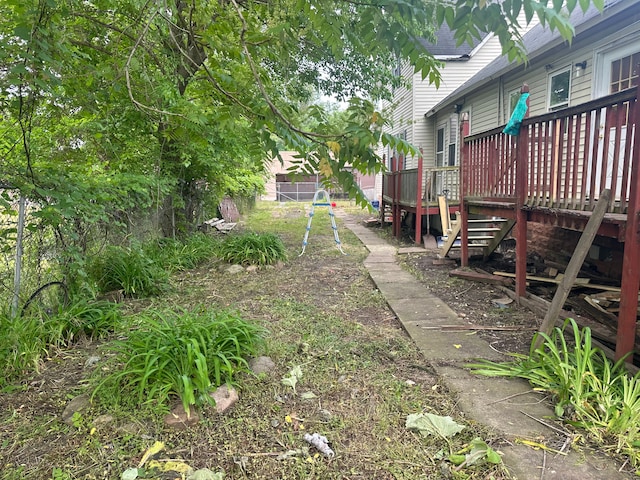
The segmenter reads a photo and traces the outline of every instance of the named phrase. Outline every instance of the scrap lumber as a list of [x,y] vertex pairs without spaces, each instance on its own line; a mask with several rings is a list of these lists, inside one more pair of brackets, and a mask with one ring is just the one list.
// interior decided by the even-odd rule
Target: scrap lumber
[[[566,310],[561,310],[555,324],[556,327],[562,327],[566,319],[572,317],[581,328],[590,327],[592,334],[592,340],[593,344],[602,350],[609,359],[614,360],[615,354],[614,350],[606,346],[615,344],[616,329],[605,324],[600,323],[591,319]],[[550,302],[531,293],[527,293],[527,297],[518,297],[514,291],[506,287],[497,287],[507,295],[517,301],[523,306],[540,316],[544,316],[550,307]],[[639,368],[625,361],[625,368],[634,374],[640,370]],[[638,332],[636,338],[636,342],[640,343],[640,332]],[[570,329],[568,333],[572,333]]]
[[[613,292],[620,292],[620,287],[606,285],[594,284],[590,282],[590,279],[586,278],[577,277],[575,283],[569,285],[570,288],[588,288]],[[525,279],[532,281],[551,283],[559,285],[562,283],[564,276],[558,278],[538,277],[540,276],[527,275]],[[509,278],[515,278],[515,273],[497,271],[492,274]]]
[[523,327],[518,325],[516,326],[503,326],[481,325],[475,325],[471,324],[469,325],[452,325],[430,326],[422,326],[421,329],[432,330],[448,330],[471,331],[476,330],[499,331],[525,331],[530,330],[532,331],[537,330],[537,327]]
[[458,278],[462,278],[468,280],[489,284],[496,285],[509,285],[512,283],[509,279],[495,275],[490,274],[485,272],[479,272],[474,270],[466,269],[455,269],[451,271],[450,270],[449,275]]
[[[604,189],[601,193],[594,210],[583,231],[560,284],[540,327],[540,332],[550,335],[558,316],[567,298],[595,237],[606,212],[611,198],[611,193],[610,189]],[[542,337],[538,336],[535,346],[536,349],[540,347],[543,341]]]

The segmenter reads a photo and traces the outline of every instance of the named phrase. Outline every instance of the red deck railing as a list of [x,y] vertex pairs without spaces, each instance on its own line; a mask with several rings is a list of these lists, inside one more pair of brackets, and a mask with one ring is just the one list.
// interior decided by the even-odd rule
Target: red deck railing
[[475,204],[482,209],[496,208],[496,202],[501,202],[500,208],[512,207],[516,221],[516,295],[526,295],[526,253],[528,212],[547,209],[549,214],[558,214],[559,210],[578,212],[589,212],[593,210],[601,192],[609,188],[612,198],[607,210],[609,215],[621,219],[621,239],[624,243],[621,285],[621,298],[616,343],[616,359],[634,351],[640,277],[640,133],[637,127],[640,123],[639,86],[574,107],[524,119],[519,136],[511,137],[502,133],[502,128],[471,136],[465,136],[469,126],[465,120],[461,124],[464,140],[462,147],[462,262],[466,264],[468,253],[465,248],[467,232],[468,205]]
[[[515,201],[518,194],[524,194],[524,204],[531,207],[548,207],[583,211],[593,209],[601,191],[607,188],[611,190],[613,200],[608,208],[611,213],[627,213],[630,193],[632,160],[634,152],[635,119],[637,106],[637,88],[628,90],[574,107],[524,119],[519,138],[503,134],[501,128],[464,138],[464,197],[468,199]],[[526,175],[521,176],[524,184],[518,184],[517,168],[523,168]]]

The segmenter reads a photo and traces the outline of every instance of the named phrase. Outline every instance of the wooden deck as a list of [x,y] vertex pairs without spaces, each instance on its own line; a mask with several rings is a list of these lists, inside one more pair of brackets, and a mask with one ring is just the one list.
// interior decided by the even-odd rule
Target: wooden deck
[[[438,215],[440,211],[438,200],[439,195],[446,194],[450,212],[460,211],[460,170],[459,166],[447,167],[424,167],[422,156],[418,161],[418,167],[411,169],[398,169],[397,166],[402,163],[402,158],[392,161],[393,166],[392,171],[383,175],[383,209],[386,204],[391,207],[393,218],[400,219],[402,211],[409,212],[415,214],[415,243],[420,245],[422,241],[422,216]],[[400,237],[400,221],[394,221],[393,227],[395,237]]]
[[445,176],[448,182],[433,186],[434,180],[429,180],[439,169],[423,169],[421,160],[417,169],[406,171],[393,170],[384,177],[383,203],[391,205],[398,216],[402,210],[416,212],[416,243],[421,231],[421,216],[433,213],[432,192],[440,193],[444,184],[449,191],[450,205],[458,205],[462,220],[461,238],[463,266],[468,263],[468,215],[498,216],[516,220],[513,234],[516,239],[516,295],[526,297],[527,222],[537,222],[583,231],[604,189],[611,191],[611,199],[597,233],[624,242],[624,249],[621,284],[621,299],[616,342],[616,357],[620,358],[634,350],[640,276],[640,131],[636,128],[640,123],[639,86],[628,90],[577,106],[534,117],[524,118],[519,136],[510,136],[502,133],[502,127],[469,137],[468,120],[461,121],[461,166],[457,180]]

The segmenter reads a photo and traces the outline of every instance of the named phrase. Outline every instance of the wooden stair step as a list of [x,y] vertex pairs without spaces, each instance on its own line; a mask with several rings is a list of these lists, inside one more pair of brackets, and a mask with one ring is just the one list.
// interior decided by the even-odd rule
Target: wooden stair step
[[468,232],[498,232],[502,229],[500,228],[494,227],[491,227],[487,228],[470,228],[469,227]]
[[487,218],[485,219],[470,219],[469,218],[468,223],[503,223],[507,221],[508,220],[504,218],[494,219]]

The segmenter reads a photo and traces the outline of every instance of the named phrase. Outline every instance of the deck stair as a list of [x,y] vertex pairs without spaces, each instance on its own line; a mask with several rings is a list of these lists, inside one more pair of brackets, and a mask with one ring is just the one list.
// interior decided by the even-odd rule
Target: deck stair
[[[476,218],[468,220],[468,248],[482,248],[484,259],[487,259],[512,229],[515,224],[514,220],[496,217],[489,217],[485,218]],[[457,249],[461,248],[460,235],[462,225],[460,212],[455,212],[455,220],[449,219],[447,228],[443,222],[443,234],[442,238],[443,242],[440,248],[439,256],[444,257],[448,255],[452,249]]]

